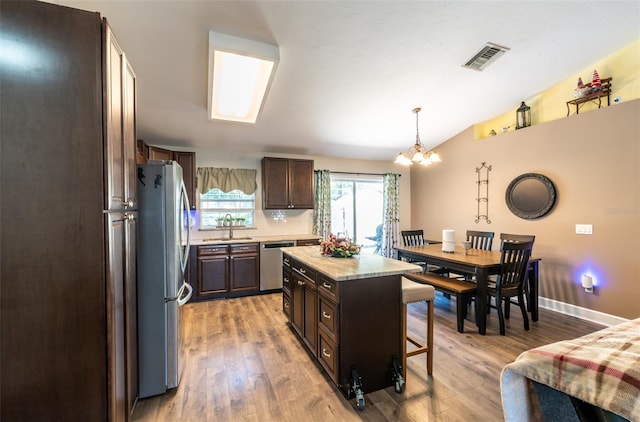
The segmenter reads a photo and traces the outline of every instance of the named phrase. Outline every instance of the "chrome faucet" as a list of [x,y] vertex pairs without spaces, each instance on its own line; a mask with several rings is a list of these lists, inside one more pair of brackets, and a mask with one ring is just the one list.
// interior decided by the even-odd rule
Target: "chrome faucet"
[[230,213],[227,213],[224,217],[224,222],[225,224],[228,220],[229,234],[229,239],[232,239],[233,237],[233,218]]

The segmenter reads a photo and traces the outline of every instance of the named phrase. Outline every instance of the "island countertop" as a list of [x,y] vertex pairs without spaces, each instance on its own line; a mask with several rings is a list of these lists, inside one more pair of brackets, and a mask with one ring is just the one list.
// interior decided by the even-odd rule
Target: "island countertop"
[[409,273],[422,271],[422,267],[402,261],[391,259],[377,255],[363,254],[349,258],[338,258],[322,255],[319,246],[304,246],[300,247],[286,247],[280,249],[286,254],[310,267],[336,281],[343,281]]

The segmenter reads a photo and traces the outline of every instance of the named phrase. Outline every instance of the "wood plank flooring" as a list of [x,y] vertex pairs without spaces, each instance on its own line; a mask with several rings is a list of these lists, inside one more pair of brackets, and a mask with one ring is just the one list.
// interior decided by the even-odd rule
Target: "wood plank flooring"
[[[455,298],[450,300],[437,293],[435,310],[434,369],[432,377],[426,376],[426,355],[419,355],[408,359],[407,383],[404,392],[398,395],[392,387],[365,395],[366,405],[364,411],[358,411],[353,400],[346,400],[315,363],[288,326],[282,310],[281,293],[186,304],[183,315],[186,326],[186,363],[180,386],[165,394],[138,401],[132,421],[164,422],[183,421],[276,421],[280,422],[317,421],[442,421],[503,420],[499,379],[502,367],[511,362],[524,350],[552,342],[577,337],[604,327],[541,308],[539,322],[532,322],[530,332],[525,332],[518,307],[512,307],[511,318],[506,325],[506,336],[499,336],[497,313],[493,310],[488,319],[486,336],[478,335],[474,320],[466,320],[464,334],[456,332]],[[418,340],[426,337],[426,303],[409,304],[409,330]]]

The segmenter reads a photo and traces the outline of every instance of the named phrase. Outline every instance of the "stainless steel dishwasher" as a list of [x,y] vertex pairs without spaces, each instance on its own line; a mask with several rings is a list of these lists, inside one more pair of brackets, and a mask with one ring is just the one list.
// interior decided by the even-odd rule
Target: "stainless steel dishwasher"
[[269,241],[261,242],[260,253],[260,291],[277,290],[282,289],[282,253],[279,248],[296,246],[295,240],[291,241]]

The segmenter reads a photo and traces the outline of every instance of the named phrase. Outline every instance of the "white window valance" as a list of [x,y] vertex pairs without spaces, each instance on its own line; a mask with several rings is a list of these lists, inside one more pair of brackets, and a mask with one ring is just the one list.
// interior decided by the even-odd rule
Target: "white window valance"
[[254,193],[257,189],[257,184],[256,179],[257,173],[257,169],[238,169],[220,168],[206,167],[197,169],[197,189],[199,193],[206,193],[213,189],[217,188],[226,193],[230,192],[234,190],[239,190],[248,195]]

